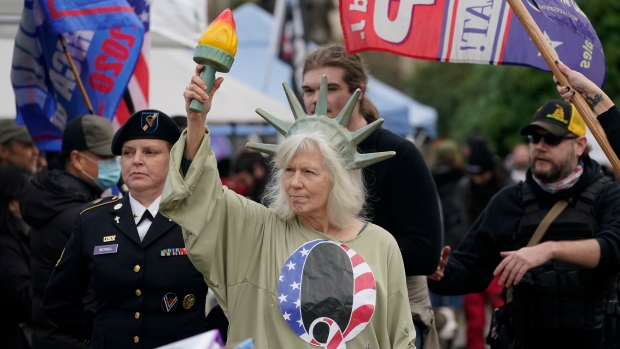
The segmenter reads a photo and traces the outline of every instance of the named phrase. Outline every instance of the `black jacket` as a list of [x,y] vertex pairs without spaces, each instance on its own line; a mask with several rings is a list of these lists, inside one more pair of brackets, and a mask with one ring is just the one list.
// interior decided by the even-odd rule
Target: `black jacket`
[[618,157],[620,154],[620,110],[615,104],[607,111],[603,113],[598,116],[598,120],[605,131],[610,145]]
[[[136,349],[158,347],[205,331],[205,305],[208,288],[201,273],[197,271],[184,251],[184,244],[181,227],[160,214],[156,216],[142,242],[139,237],[128,196],[120,200],[116,197],[108,197],[85,206],[76,220],[76,224],[62,257],[54,271],[45,292],[44,307],[46,314],[61,328],[69,331],[82,340],[92,339],[91,348]],[[85,309],[80,300],[91,281],[97,303],[96,312]]]
[[432,172],[433,178],[436,185],[439,197],[441,202],[444,234],[443,241],[444,245],[447,245],[454,249],[460,244],[467,231],[462,228],[463,223],[462,212],[462,207],[457,190],[460,181],[465,175],[464,171],[458,168],[453,167],[449,165],[437,165]]
[[[482,292],[486,289],[493,278],[493,271],[502,259],[500,255],[501,251],[512,251],[520,247],[525,237],[519,236],[521,220],[525,213],[521,192],[521,185],[517,184],[502,189],[492,200],[471,228],[461,245],[450,255],[442,280],[438,282],[429,280],[429,287],[432,292],[442,295],[453,295]],[[595,269],[599,277],[608,278],[620,272],[620,186],[614,182],[609,182],[603,188],[600,194],[591,207],[591,214],[598,226],[592,236],[600,243],[601,255],[599,263]],[[611,348],[598,343],[604,338],[610,340],[620,347],[620,341],[613,336],[619,336],[617,316],[606,317],[605,334],[579,333],[574,330],[556,330],[532,339],[526,333],[526,340],[533,340],[537,347]],[[529,170],[527,174],[526,181],[536,197],[541,209],[548,210],[559,200],[578,197],[583,190],[603,175],[600,166],[588,157],[584,157],[584,172],[579,180],[572,188],[555,194],[551,194],[541,189],[534,181]],[[552,225],[541,241],[554,240],[554,232],[559,230]],[[573,200],[568,207],[574,207],[579,200]]]
[[25,349],[30,348],[24,332],[20,326],[26,326],[31,329],[31,315],[32,293],[29,266],[30,249],[28,242],[28,227],[23,223],[23,229],[18,232],[9,233],[7,227],[0,227],[0,299],[3,305],[0,314],[0,348]]
[[407,275],[428,275],[433,274],[438,264],[442,245],[442,224],[440,214],[440,204],[434,181],[421,153],[413,143],[384,129],[379,128],[359,144],[358,148],[361,153],[396,151],[396,156],[364,168],[363,173],[369,195],[367,201],[368,208],[371,215],[371,222],[384,228],[395,237],[401,251]]
[[[34,176],[20,198],[20,208],[23,218],[32,228],[30,245],[32,250],[31,262],[31,269],[33,292],[33,302],[32,313],[34,325],[33,342],[33,349],[44,349],[87,348],[84,344],[78,341],[71,335],[58,330],[54,324],[44,315],[41,309],[44,291],[56,263],[72,231],[74,223],[80,207],[101,196],[102,190],[60,170],[50,171],[46,168]],[[88,299],[92,301],[92,294]]]
[[515,182],[503,172],[504,170],[499,168],[502,164],[498,164],[493,171],[493,177],[487,182],[481,185],[475,184],[469,176],[463,177],[458,184],[455,194],[460,205],[461,223],[461,240],[477,219],[484,210],[494,195],[498,193],[503,188]]

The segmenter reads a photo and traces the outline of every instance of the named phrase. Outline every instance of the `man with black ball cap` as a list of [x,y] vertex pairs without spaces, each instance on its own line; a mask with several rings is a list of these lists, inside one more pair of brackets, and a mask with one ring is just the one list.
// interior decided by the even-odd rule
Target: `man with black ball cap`
[[[44,306],[47,315],[60,327],[72,332],[78,338],[90,344],[92,348],[155,348],[206,331],[204,316],[207,287],[202,276],[194,267],[187,256],[180,226],[158,213],[159,205],[169,167],[170,149],[180,136],[179,128],[169,116],[159,110],[144,110],[133,114],[116,133],[112,142],[112,153],[121,157],[122,177],[130,192],[122,198],[112,196],[96,200],[81,208],[73,232],[53,273],[45,293]],[[98,306],[94,313],[84,310],[81,299],[90,281],[93,287]]]

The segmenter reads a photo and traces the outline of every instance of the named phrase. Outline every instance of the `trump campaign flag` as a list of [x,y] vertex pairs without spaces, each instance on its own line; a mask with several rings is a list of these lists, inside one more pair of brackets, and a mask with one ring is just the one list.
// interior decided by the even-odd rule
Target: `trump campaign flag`
[[142,0],[128,0],[129,4],[134,10],[143,26],[142,45],[137,58],[133,72],[127,84],[127,88],[123,97],[118,104],[118,107],[112,120],[115,129],[123,125],[130,116],[136,111],[148,108],[149,88],[149,72],[148,59],[150,47],[150,1]]
[[[340,0],[340,14],[347,52],[354,53],[370,50],[380,50],[414,58],[447,62],[504,65],[521,65],[549,71],[549,67],[506,1],[498,0]],[[604,84],[606,73],[606,64],[601,43],[588,19],[574,0],[523,0],[524,4],[552,48],[563,62],[573,69],[578,70],[600,86]]]
[[[25,0],[19,28],[16,38],[12,65],[11,80],[15,94],[17,122],[25,124],[38,147],[42,150],[56,152],[60,151],[62,136],[65,126],[71,119],[89,112],[78,85],[78,77],[83,83],[85,91],[96,114],[112,119],[132,73],[142,45],[143,26],[132,8],[123,0]],[[77,75],[73,72],[58,36],[64,36]]]

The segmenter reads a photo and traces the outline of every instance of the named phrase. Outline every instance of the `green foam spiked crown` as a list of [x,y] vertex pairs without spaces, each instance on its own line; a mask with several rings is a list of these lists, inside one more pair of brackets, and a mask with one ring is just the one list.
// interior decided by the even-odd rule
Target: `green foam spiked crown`
[[[327,78],[323,74],[316,109],[314,115],[307,115],[302,108],[297,98],[286,82],[282,83],[295,120],[292,124],[279,119],[259,108],[256,111],[259,115],[275,128],[279,133],[286,137],[302,132],[318,130],[325,134],[336,151],[345,158],[345,168],[350,169],[360,169],[389,158],[395,155],[394,151],[363,154],[357,153],[357,145],[383,124],[383,119],[379,119],[354,132],[349,132],[347,127],[361,90],[356,90],[343,109],[335,119],[327,117]],[[278,145],[248,142],[245,147],[271,155],[277,152]]]

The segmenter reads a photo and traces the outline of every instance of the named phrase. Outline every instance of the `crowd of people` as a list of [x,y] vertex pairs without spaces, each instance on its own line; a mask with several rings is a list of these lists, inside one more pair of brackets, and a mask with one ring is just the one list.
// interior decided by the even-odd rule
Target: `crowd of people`
[[[524,138],[504,160],[497,155],[484,135],[474,134],[461,144],[451,139],[436,139],[432,158],[425,158],[415,144],[381,127],[382,117],[366,95],[368,72],[363,60],[340,45],[329,43],[310,52],[304,62],[300,100],[286,90],[296,121],[292,124],[266,118],[285,138],[279,145],[254,143],[224,159],[216,156],[209,129],[209,111],[225,81],[220,76],[206,92],[199,64],[183,94],[187,115],[170,117],[160,110],[138,110],[115,132],[111,121],[95,115],[78,116],[65,126],[60,152],[48,163],[25,128],[9,120],[0,120],[0,276],[0,294],[6,309],[0,316],[0,348],[155,348],[216,328],[228,344],[252,338],[256,348],[384,348],[457,349],[457,335],[462,327],[464,348],[620,348],[618,292],[620,263],[620,185],[590,157],[585,122],[571,101],[579,92],[593,108],[615,152],[620,152],[620,111],[598,86],[560,62],[556,63],[572,86],[557,86],[559,97],[542,100],[538,111],[523,111],[533,119],[519,131]],[[201,112],[189,108],[192,99],[205,104]]]

